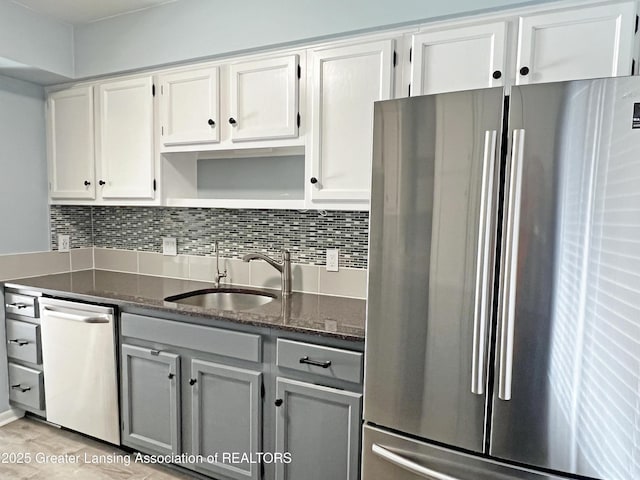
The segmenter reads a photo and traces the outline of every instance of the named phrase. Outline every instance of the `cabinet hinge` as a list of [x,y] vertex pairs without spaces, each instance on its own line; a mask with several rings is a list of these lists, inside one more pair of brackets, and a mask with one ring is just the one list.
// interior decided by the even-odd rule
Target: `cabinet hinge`
[[155,84],[152,84],[152,96],[155,96]]
[[636,15],[635,20],[635,33],[638,33],[639,28],[640,16],[638,15]]
[[299,64],[297,67],[297,75],[300,80],[301,77],[301,67]]
[[397,53],[394,49],[393,56],[393,66],[396,67],[397,63]]
[[301,117],[299,113],[297,115],[297,127],[299,128],[301,124]]
[[412,60],[412,48],[410,48],[409,53],[409,62],[413,61]]
[[153,191],[156,191],[157,187],[157,183],[155,178],[153,181]]

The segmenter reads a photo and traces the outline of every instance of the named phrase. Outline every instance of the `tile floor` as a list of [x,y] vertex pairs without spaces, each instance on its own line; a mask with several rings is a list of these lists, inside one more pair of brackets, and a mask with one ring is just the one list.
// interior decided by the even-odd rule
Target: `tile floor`
[[[23,418],[0,428],[0,479],[23,480],[118,480],[122,479],[143,480],[186,480],[192,478],[165,467],[135,463],[133,456],[129,456],[131,462],[128,467],[123,463],[100,463],[100,454],[103,458],[124,459],[127,453],[103,443],[95,441],[75,433],[53,427],[29,418]],[[30,463],[15,464],[15,455],[30,454],[31,458]],[[54,458],[72,458],[78,458],[80,463],[52,463]],[[85,458],[90,459],[87,464]]]

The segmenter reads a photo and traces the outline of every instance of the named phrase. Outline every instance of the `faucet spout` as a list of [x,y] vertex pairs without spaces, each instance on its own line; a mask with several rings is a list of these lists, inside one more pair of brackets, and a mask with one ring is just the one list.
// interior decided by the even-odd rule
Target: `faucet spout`
[[258,252],[255,252],[244,255],[242,259],[245,262],[249,262],[257,259],[265,261],[274,268],[281,274],[282,293],[283,297],[292,294],[291,281],[292,276],[291,272],[290,253],[288,250],[282,250],[282,262],[279,262],[268,256]]

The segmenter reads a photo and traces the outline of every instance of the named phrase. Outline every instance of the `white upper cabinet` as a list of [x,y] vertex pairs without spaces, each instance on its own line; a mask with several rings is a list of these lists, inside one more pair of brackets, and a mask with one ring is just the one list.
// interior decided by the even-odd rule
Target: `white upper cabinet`
[[298,137],[298,55],[290,55],[282,57],[232,64],[230,68],[230,108],[228,122],[231,127],[231,139],[235,141],[263,140]]
[[49,97],[47,107],[47,131],[50,195],[52,199],[95,199],[94,152],[94,119],[92,87],[88,87],[79,87],[53,93]]
[[506,22],[496,22],[481,25],[465,26],[436,31],[426,31],[412,36],[411,96],[502,86],[504,81],[505,60]]
[[160,93],[161,140],[163,145],[183,145],[203,143],[216,143],[220,141],[219,80],[219,67],[214,67],[163,75],[159,79]]
[[375,101],[392,98],[394,70],[393,62],[394,40],[382,40],[310,51],[310,62],[312,70],[311,101],[312,118],[310,150],[309,177],[312,202],[344,202],[353,206],[358,203],[367,205],[370,189],[373,134],[373,105]]
[[516,75],[516,84],[524,84],[627,75],[631,74],[634,37],[634,27],[636,11],[635,1],[600,6],[575,8],[568,10],[530,15],[520,17]]
[[96,162],[99,168],[99,191],[102,198],[153,199],[154,193],[153,104],[152,88],[153,84],[151,76],[99,84],[98,89],[98,125]]

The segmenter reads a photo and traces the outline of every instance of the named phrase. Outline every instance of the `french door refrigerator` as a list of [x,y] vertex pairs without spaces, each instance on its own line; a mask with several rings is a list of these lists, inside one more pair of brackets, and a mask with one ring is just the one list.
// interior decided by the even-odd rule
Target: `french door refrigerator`
[[640,78],[629,77],[513,87],[507,97],[501,88],[383,101],[375,104],[364,407],[363,480],[457,480],[591,478],[603,480],[640,480]]

